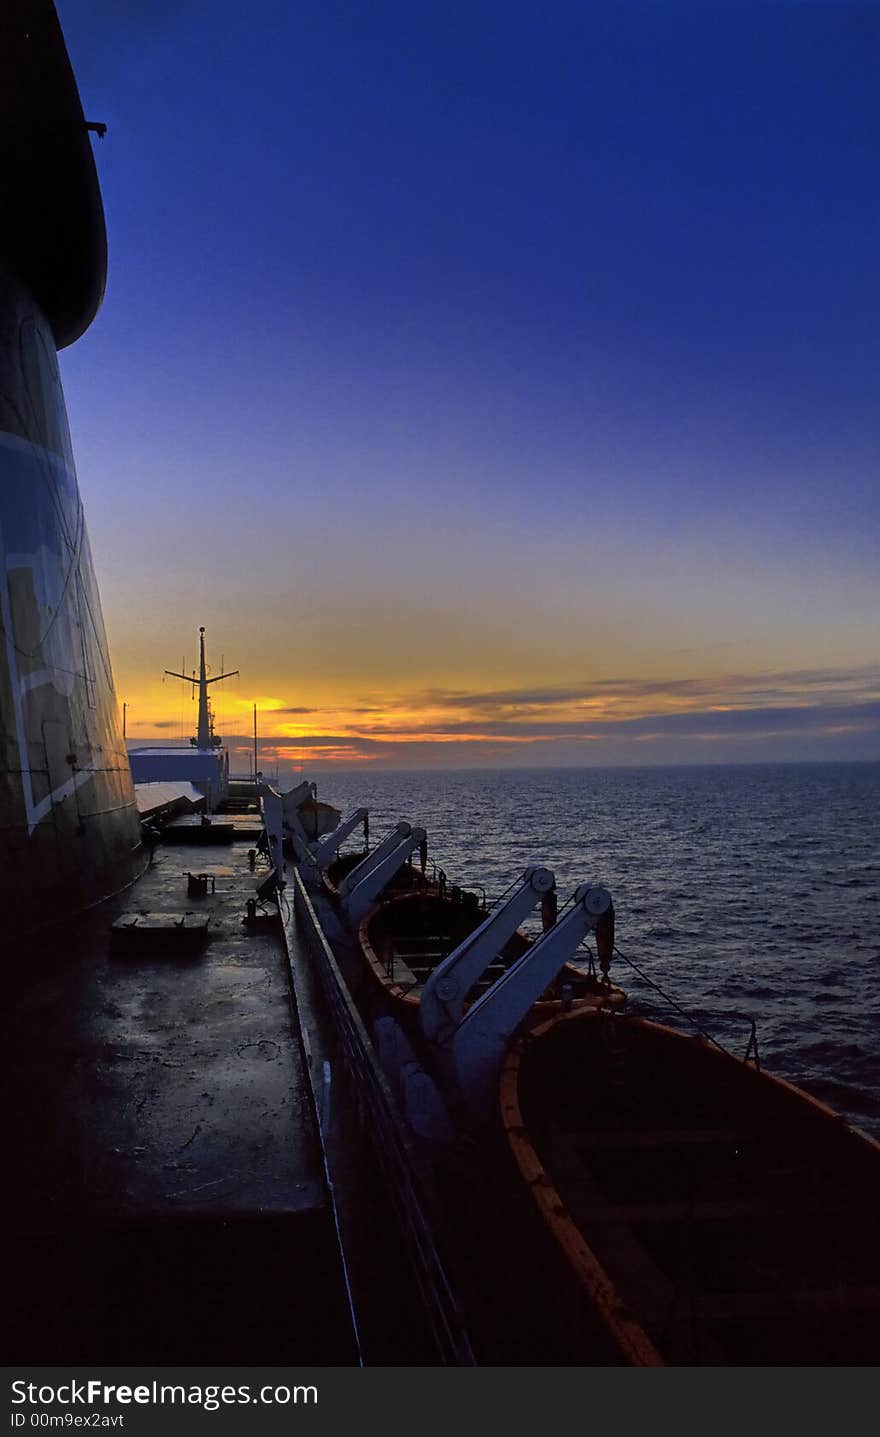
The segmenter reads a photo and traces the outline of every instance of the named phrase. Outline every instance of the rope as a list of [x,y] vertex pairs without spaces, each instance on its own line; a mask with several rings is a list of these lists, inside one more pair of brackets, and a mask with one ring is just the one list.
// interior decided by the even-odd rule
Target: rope
[[575,899],[575,895],[573,892],[566,901],[560,906],[558,908],[555,922],[558,924],[563,914],[571,907],[573,907]]
[[593,951],[585,937],[579,945],[580,949],[586,953],[588,960],[588,972],[590,976],[595,977],[596,973],[595,956]]
[[492,901],[489,911],[493,911],[512,890],[516,885],[522,881],[522,875],[518,875],[511,882],[505,890]]
[[655,982],[648,977],[638,966],[635,961],[623,954],[615,944],[614,954],[636,972],[640,978],[689,1023],[697,1030],[698,1034],[722,1052],[731,1057],[735,1056],[702,1027],[695,1017],[680,1005]]

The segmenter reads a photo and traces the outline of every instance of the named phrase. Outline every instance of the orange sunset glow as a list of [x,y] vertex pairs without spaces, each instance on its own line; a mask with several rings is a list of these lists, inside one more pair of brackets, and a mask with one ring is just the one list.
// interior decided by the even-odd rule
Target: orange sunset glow
[[[233,764],[246,767],[252,761],[255,706],[260,762],[282,769],[361,764],[386,767],[582,763],[677,761],[684,749],[692,762],[751,755],[758,744],[771,751],[799,742],[827,744],[844,737],[851,743],[872,734],[880,683],[871,665],[840,669],[713,673],[700,677],[610,679],[480,690],[462,685],[397,692],[344,693],[310,705],[286,702],[279,689],[251,691],[243,675],[211,690],[216,731],[229,743]],[[183,682],[169,680],[130,687],[140,697],[126,701],[130,742],[186,742],[194,720],[194,704]]]

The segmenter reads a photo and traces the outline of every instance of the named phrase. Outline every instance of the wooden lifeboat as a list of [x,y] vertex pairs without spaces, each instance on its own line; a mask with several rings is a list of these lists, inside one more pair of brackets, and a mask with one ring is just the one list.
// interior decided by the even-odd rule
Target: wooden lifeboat
[[[340,896],[339,887],[345,877],[362,862],[366,855],[366,851],[354,850],[344,852],[335,858],[324,871],[322,878],[322,886],[326,894],[335,902]],[[423,891],[436,887],[416,864],[408,862],[403,864],[386,886],[385,893],[389,895],[416,890]]]
[[[370,909],[359,924],[358,939],[369,972],[400,1014],[418,1009],[421,990],[436,967],[479,925],[486,915],[476,894],[461,890],[442,892],[437,884],[431,883],[391,894]],[[619,1010],[627,1001],[624,992],[568,962],[550,991],[530,1012],[529,1022],[541,1020],[567,1006],[601,1006]],[[469,1001],[474,1002],[530,945],[530,938],[517,929],[469,993]]]
[[804,1092],[711,1044],[642,1018],[584,1011],[558,1016],[513,1041],[500,1074],[500,1114],[510,1154],[531,1198],[532,1221],[542,1219],[565,1275],[570,1313],[580,1326],[581,1362],[632,1365],[874,1365],[880,1358],[880,1233],[876,1220],[880,1190],[880,1145]]

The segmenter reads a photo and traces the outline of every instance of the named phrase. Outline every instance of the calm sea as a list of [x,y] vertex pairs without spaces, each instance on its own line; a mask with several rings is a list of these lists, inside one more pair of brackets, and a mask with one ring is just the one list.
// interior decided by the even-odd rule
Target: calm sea
[[432,858],[454,882],[484,888],[490,898],[504,890],[528,862],[543,862],[555,871],[561,903],[581,881],[602,882],[615,898],[618,948],[643,971],[646,982],[618,959],[612,976],[628,991],[634,1010],[687,1026],[650,984],[656,984],[703,1029],[735,1053],[744,1053],[754,1018],[762,1064],[827,1102],[877,1137],[880,1132],[880,764],[817,764],[597,770],[593,769],[380,773],[367,771],[337,773],[319,780],[318,796],[348,811],[358,805],[369,807],[373,842],[401,818],[427,828]]

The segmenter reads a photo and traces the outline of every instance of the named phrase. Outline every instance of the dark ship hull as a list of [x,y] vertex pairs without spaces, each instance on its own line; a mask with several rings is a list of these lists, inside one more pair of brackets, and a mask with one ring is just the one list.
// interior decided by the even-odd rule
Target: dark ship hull
[[26,933],[104,898],[132,880],[145,864],[130,770],[121,731],[104,626],[75,471],[56,352],[84,332],[97,310],[105,287],[106,249],[103,215],[88,133],[53,6],[17,3],[7,6],[2,23],[2,111],[9,144],[9,183],[0,230],[0,888],[12,933]]

